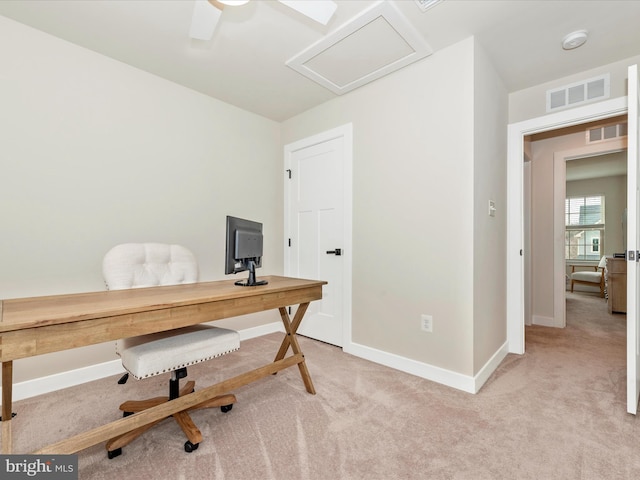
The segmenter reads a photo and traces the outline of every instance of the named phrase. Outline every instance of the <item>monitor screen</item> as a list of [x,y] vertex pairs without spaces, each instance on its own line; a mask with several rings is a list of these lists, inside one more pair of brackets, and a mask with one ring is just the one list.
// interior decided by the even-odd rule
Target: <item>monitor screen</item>
[[225,274],[233,274],[245,271],[249,271],[249,277],[245,280],[236,281],[235,285],[244,286],[266,285],[268,281],[256,281],[255,269],[262,266],[263,245],[262,224],[258,222],[252,221],[231,216],[227,216],[226,223],[226,243],[225,266]]

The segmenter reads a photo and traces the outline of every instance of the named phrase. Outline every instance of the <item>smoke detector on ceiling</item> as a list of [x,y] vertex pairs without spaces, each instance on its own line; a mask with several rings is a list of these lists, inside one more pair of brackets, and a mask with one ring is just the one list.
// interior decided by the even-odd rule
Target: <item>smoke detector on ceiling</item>
[[571,50],[579,47],[584,44],[587,40],[588,36],[588,32],[585,30],[578,30],[580,31],[575,31],[565,36],[562,41],[562,45],[563,49],[567,50]]

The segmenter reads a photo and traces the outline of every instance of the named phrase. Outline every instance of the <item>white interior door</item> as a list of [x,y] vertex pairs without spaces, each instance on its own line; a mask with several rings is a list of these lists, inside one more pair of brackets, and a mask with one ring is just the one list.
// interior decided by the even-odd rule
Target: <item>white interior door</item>
[[350,321],[345,319],[349,314],[351,247],[350,236],[350,210],[344,206],[350,205],[350,191],[345,193],[345,185],[351,185],[345,179],[349,178],[350,138],[346,138],[342,131],[338,130],[303,140],[285,148],[285,161],[288,174],[285,189],[285,228],[288,239],[285,256],[285,273],[290,276],[311,279],[324,280],[329,283],[323,287],[323,300],[311,304],[298,331],[300,334],[342,347],[345,342],[345,332],[350,332]]
[[627,325],[627,411],[636,415],[640,391],[640,319],[638,305],[638,299],[640,298],[638,276],[638,250],[640,250],[640,240],[638,234],[640,208],[638,202],[640,197],[638,193],[638,182],[640,153],[638,140],[640,136],[639,127],[640,103],[640,88],[637,65],[629,66],[628,73],[628,168],[627,176],[628,180],[627,219]]

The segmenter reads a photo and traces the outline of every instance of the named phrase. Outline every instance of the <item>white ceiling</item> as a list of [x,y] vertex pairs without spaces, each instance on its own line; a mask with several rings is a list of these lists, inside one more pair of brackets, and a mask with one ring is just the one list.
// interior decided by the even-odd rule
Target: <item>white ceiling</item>
[[[326,27],[316,23],[276,1],[252,0],[242,7],[226,7],[212,39],[208,42],[188,38],[194,4],[193,0],[1,0],[0,14],[247,110],[278,121],[284,120],[335,97],[334,93],[287,67],[285,62],[298,54],[377,2],[369,0],[337,0],[337,11]],[[640,54],[640,1],[525,0],[497,1],[471,0],[445,0],[423,14],[414,0],[395,0],[396,6],[435,52],[472,35],[484,46],[510,92]],[[574,51],[563,51],[560,40],[570,31],[587,29],[591,35],[585,45]],[[380,47],[372,42],[362,56]],[[418,61],[429,62],[428,57]]]
[[624,151],[606,154],[585,158],[571,160],[566,162],[566,181],[584,180],[589,179],[622,175],[626,175],[627,171],[627,151]]

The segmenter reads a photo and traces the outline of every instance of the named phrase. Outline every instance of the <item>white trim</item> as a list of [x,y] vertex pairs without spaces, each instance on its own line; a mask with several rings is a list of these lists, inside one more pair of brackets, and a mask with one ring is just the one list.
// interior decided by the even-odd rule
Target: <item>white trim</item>
[[[473,377],[448,370],[362,345],[350,342],[344,349],[345,352],[372,362],[379,364],[460,390],[474,394],[478,392],[508,353],[508,346],[506,342],[500,347],[478,373]],[[17,401],[112,376],[121,374],[125,372],[119,359],[22,382],[13,385],[13,400]],[[238,331],[242,341],[277,332],[285,332],[281,322],[273,322],[267,324]]]
[[[343,320],[343,331],[342,346],[351,344],[352,310],[352,288],[353,238],[352,234],[353,212],[353,127],[352,122],[288,144],[284,148],[284,156],[285,172],[291,168],[291,157],[295,151],[342,137],[343,141],[343,222],[344,247],[343,264],[343,283],[344,287],[342,316]],[[285,183],[284,202],[284,231],[285,239],[291,237],[290,233],[291,229],[289,214],[291,202],[289,189]],[[290,249],[285,241],[284,250],[284,271],[285,275],[289,274],[291,266]]]
[[494,354],[489,360],[474,377],[475,389],[476,394],[502,362],[509,352],[507,342],[505,342]]
[[539,315],[532,315],[532,323],[533,325],[549,327],[555,327],[560,328],[565,325],[560,325],[556,318],[552,317],[548,317]]
[[523,354],[525,349],[524,338],[524,277],[523,258],[520,254],[523,245],[523,173],[524,153],[523,146],[524,136],[612,117],[627,113],[627,96],[613,99],[559,112],[508,125],[508,153],[507,176],[508,187],[507,196],[507,335],[510,353]]
[[63,372],[33,379],[18,383],[13,385],[13,401],[16,401],[56,391],[125,372],[120,360],[115,360],[106,362]]
[[[559,152],[555,152],[553,163],[553,189],[554,193],[553,200],[553,236],[554,240],[553,249],[553,289],[554,319],[553,324],[548,326],[554,326],[562,328],[566,327],[566,310],[565,305],[566,279],[565,246],[565,209],[566,187],[566,165],[564,155],[559,155]],[[534,319],[533,323],[541,325]]]
[[[33,379],[17,383],[13,385],[13,401],[25,399],[63,389],[115,375],[121,374],[125,372],[120,359],[110,361]],[[241,341],[257,337],[276,332],[284,332],[284,328],[281,322],[273,322],[268,324],[242,330],[239,331]],[[0,387],[0,399],[3,390]]]
[[524,135],[521,128],[516,125],[508,125],[507,195],[507,285],[506,289],[507,337],[510,352],[520,354],[524,353],[524,230],[523,190],[524,166]]
[[[639,195],[638,190],[638,172],[640,149],[638,145],[639,128],[638,119],[640,115],[640,101],[638,97],[640,86],[638,79],[638,68],[637,64],[628,67],[628,139],[627,162],[627,235],[626,248],[628,252],[640,250],[638,234]],[[627,325],[626,337],[627,343],[627,412],[636,415],[640,393],[640,337],[639,333],[640,321],[638,309],[639,288],[638,281],[638,259],[636,255],[636,262],[627,261],[627,307],[626,311]]]
[[282,322],[273,322],[271,323],[241,330],[238,331],[240,335],[240,340],[243,341],[273,333],[280,332],[284,333],[284,327]]
[[418,377],[473,394],[477,393],[506,356],[508,352],[506,341],[475,376],[470,376],[414,360],[359,344],[353,343],[349,345],[348,352],[353,355]]

